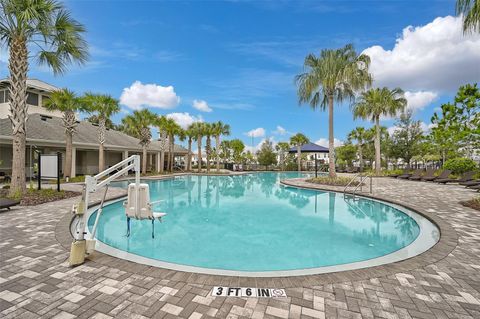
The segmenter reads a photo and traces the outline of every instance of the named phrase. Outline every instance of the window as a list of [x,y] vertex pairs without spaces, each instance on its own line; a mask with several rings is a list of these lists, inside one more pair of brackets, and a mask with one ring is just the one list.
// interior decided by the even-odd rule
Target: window
[[31,105],[38,106],[39,102],[39,98],[38,94],[29,92],[27,94],[27,104]]
[[4,90],[0,90],[0,103],[8,103],[9,101],[9,93],[8,89]]

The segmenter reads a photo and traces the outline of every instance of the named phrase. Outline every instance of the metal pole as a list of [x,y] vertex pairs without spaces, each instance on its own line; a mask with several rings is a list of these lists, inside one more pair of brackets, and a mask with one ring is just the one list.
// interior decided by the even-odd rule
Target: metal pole
[[315,153],[315,177],[317,178],[318,167],[317,166],[317,153]]
[[38,184],[38,190],[41,190],[41,155],[42,154],[38,153],[38,178],[37,176]]
[[61,159],[61,153],[59,152],[57,152],[57,191],[60,192],[60,175]]

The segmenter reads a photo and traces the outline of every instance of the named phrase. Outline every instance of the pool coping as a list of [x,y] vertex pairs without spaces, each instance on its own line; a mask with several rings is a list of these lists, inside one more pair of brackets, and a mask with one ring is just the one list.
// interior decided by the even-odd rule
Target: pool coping
[[[427,212],[420,208],[409,205],[381,196],[361,193],[362,196],[383,201],[406,208],[426,218],[438,227],[440,234],[440,239],[434,246],[419,255],[399,261],[387,264],[365,268],[317,274],[281,277],[253,277],[214,275],[174,270],[145,265],[107,255],[97,251],[89,257],[89,262],[95,262],[105,266],[114,267],[122,270],[164,279],[169,279],[186,282],[193,284],[205,284],[222,286],[229,285],[237,286],[286,288],[303,287],[312,287],[321,285],[354,280],[359,280],[386,276],[392,274],[404,272],[423,267],[438,262],[450,254],[458,244],[458,235],[451,225],[432,212]],[[68,251],[73,240],[69,230],[72,215],[68,213],[61,218],[55,229],[55,235],[58,242]],[[327,186],[305,183],[304,179],[293,179],[283,180],[279,183],[289,186],[308,189],[339,192],[339,190]],[[124,197],[124,194],[107,199],[112,200]],[[96,202],[88,206],[92,207],[100,203]]]

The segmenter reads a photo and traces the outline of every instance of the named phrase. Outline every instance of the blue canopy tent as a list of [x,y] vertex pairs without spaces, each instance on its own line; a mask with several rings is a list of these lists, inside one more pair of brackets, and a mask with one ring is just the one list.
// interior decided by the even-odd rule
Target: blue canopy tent
[[[302,145],[300,148],[300,152],[303,153],[314,153],[315,155],[315,177],[317,177],[317,173],[318,169],[317,164],[317,153],[329,153],[329,149],[325,147],[318,145],[314,143],[309,143]],[[289,153],[297,153],[298,151],[296,146],[289,149]]]

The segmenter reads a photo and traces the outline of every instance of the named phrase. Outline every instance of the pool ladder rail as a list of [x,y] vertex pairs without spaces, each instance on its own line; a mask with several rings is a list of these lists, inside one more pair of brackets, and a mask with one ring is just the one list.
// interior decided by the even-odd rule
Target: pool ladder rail
[[[370,179],[369,184],[369,193],[372,194],[372,189],[373,181],[372,174],[368,174],[358,173],[353,176],[353,177],[345,187],[343,191],[344,198],[348,195],[352,195],[355,201],[355,197],[358,190],[359,187],[361,193],[363,190],[363,182],[368,178]],[[347,193],[347,191],[349,187],[354,187],[353,191],[351,193]],[[359,184],[355,185],[352,185],[353,182],[357,180],[360,176]]]

